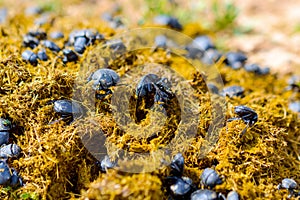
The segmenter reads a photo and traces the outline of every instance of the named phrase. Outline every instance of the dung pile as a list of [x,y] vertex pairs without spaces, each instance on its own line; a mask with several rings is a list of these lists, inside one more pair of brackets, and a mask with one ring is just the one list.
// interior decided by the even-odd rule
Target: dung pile
[[[21,155],[17,158],[8,158],[9,166],[17,170],[24,183],[22,187],[1,186],[0,199],[167,199],[170,195],[164,183],[171,172],[168,166],[162,167],[166,161],[158,159],[152,162],[141,157],[137,164],[128,165],[120,159],[124,157],[122,150],[133,152],[149,152],[163,148],[174,138],[178,145],[174,146],[170,158],[181,151],[185,159],[183,176],[189,177],[196,188],[202,188],[200,176],[205,168],[213,167],[223,179],[223,183],[216,186],[214,190],[225,195],[233,190],[237,191],[242,199],[280,199],[288,197],[288,191],[276,189],[283,178],[292,178],[300,184],[299,169],[299,125],[298,114],[289,109],[289,102],[297,100],[299,87],[295,83],[292,90],[288,89],[287,77],[252,68],[243,68],[244,63],[233,69],[226,54],[220,55],[213,45],[205,50],[215,62],[214,66],[219,71],[225,86],[241,86],[243,90],[242,95],[225,96],[227,103],[218,104],[224,115],[218,137],[210,152],[203,157],[203,150],[214,115],[211,99],[218,101],[222,90],[221,85],[212,86],[205,82],[208,76],[207,72],[197,72],[186,59],[208,62],[201,52],[191,47],[184,49],[189,52],[183,56],[172,53],[168,47],[173,45],[171,40],[158,47],[126,52],[118,56],[124,49],[120,43],[113,43],[110,39],[127,28],[113,17],[106,21],[98,17],[88,15],[82,20],[65,15],[52,12],[42,14],[38,11],[33,15],[15,11],[10,14],[0,26],[1,55],[0,60],[0,117],[12,121],[11,140],[22,148]],[[153,112],[149,107],[145,110],[146,115],[139,120],[135,113],[137,108],[147,107],[146,103],[137,107],[136,89],[143,76],[153,72],[161,78],[158,82],[165,78],[172,83],[171,90],[179,101],[161,102],[167,99],[163,94],[159,94],[155,103],[167,112]],[[91,72],[105,67],[115,70],[122,80],[120,84],[109,89],[103,98],[95,99],[94,92],[87,79]],[[50,124],[62,116],[54,112],[53,107],[49,102],[58,99],[74,99],[87,108],[87,116],[69,124],[63,120]],[[259,119],[253,126],[249,127],[243,137],[238,137],[246,125],[241,119],[225,123],[227,119],[235,117],[234,106],[245,105],[256,111]],[[77,37],[82,37],[79,41],[82,52],[78,52],[69,38],[74,30],[90,30],[99,38],[90,43],[83,43],[90,38],[87,32]],[[22,51],[30,50],[34,53],[44,49],[48,59],[37,59],[36,65],[21,58]],[[46,32],[44,38],[34,36],[38,41],[34,48],[24,45],[24,37],[31,29]],[[91,52],[95,52],[102,44],[110,47],[105,51],[115,51],[114,58],[97,57],[97,62],[92,62]],[[98,155],[97,150],[109,155],[112,161],[119,162],[117,168],[101,170],[98,162],[105,155]],[[192,23],[183,26],[182,32],[192,37],[209,32]],[[128,172],[138,164],[149,164],[149,172],[133,174]],[[130,102],[127,118],[115,116],[117,109],[126,109],[121,106]],[[56,52],[44,46],[45,38],[53,40],[61,50]],[[151,82],[150,87],[155,88],[154,98],[157,92],[166,92],[166,85]],[[71,49],[79,60],[66,59],[62,49]],[[146,130],[163,126],[162,131],[155,135],[148,135]],[[49,34],[60,30],[64,37],[50,39]],[[145,133],[143,140],[133,137],[141,132]],[[81,79],[82,68],[91,63]],[[124,98],[114,99],[114,94],[119,94]],[[187,133],[195,131],[194,137],[189,137]],[[124,42],[125,50],[131,44]],[[181,77],[175,76],[174,71],[179,72]],[[152,167],[161,167],[151,172]],[[131,117],[134,121],[126,124]],[[126,170],[118,171],[119,166]],[[119,126],[124,122],[126,126]],[[150,38],[141,38],[145,41]],[[165,116],[169,117],[163,122]]]

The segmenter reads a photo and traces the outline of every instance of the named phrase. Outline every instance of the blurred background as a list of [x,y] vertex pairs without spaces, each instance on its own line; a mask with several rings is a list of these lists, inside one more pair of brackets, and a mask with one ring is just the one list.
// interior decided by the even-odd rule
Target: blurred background
[[300,64],[300,13],[298,9],[300,6],[300,1],[296,0],[289,0],[285,1],[273,0],[256,1],[248,0],[188,0],[113,0],[68,0],[64,1],[56,0],[37,0],[33,1],[19,0],[0,0],[1,8],[7,8],[7,12],[8,16],[14,12],[21,12],[31,7],[39,7],[44,10],[53,11],[65,15],[84,18],[87,16],[94,17],[102,17],[103,13],[108,13],[119,16],[123,23],[130,28],[140,25],[146,24],[158,14],[169,14],[178,18],[181,23],[185,25],[188,23],[197,23],[207,30],[213,33],[215,42],[218,47],[225,50],[239,50],[244,52],[249,56],[249,61],[257,63],[271,68],[273,72],[286,73],[292,72],[296,73],[300,72],[299,68]]

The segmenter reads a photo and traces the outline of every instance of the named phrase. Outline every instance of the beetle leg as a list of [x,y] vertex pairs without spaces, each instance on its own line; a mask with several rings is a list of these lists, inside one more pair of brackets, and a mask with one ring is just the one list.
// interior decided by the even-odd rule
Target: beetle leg
[[250,121],[249,121],[246,126],[243,130],[239,136],[241,138],[246,132],[249,126]]
[[229,122],[236,120],[241,120],[243,118],[237,117],[235,118],[231,118],[226,121]]

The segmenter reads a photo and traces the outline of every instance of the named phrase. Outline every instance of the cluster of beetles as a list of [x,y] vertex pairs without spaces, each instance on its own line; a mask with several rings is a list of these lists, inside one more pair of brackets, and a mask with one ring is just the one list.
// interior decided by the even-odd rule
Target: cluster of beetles
[[[60,32],[54,32],[50,34],[50,41],[46,32],[42,30],[36,30],[27,32],[23,38],[23,46],[27,48],[21,55],[24,60],[35,66],[41,61],[45,61],[49,60],[45,47],[59,57],[61,51],[63,56],[61,57],[63,63],[78,61],[86,49],[86,47],[94,44],[98,41],[105,41],[104,36],[96,31],[86,29],[73,31],[65,42],[62,50],[53,40],[64,38],[64,34]],[[234,190],[228,193],[226,198],[224,195],[213,190],[215,186],[223,183],[223,178],[212,168],[208,168],[204,169],[200,177],[200,188],[193,184],[192,179],[183,175],[184,169],[184,158],[182,153],[177,153],[171,162],[170,167],[170,176],[163,179],[163,184],[171,199],[212,200],[236,200],[240,199],[239,194]],[[269,73],[269,68],[263,68],[256,64],[246,64],[247,56],[240,52],[229,52],[224,55],[218,51],[208,36],[204,35],[200,35],[193,40],[193,43],[186,45],[185,49],[187,52],[185,56],[191,59],[198,59],[207,64],[222,60],[225,64],[233,69],[238,69],[243,68],[247,71],[260,75],[264,75]],[[141,78],[135,90],[137,121],[141,121],[147,113],[143,110],[151,109],[155,103],[164,107],[168,106],[168,102],[176,96],[171,89],[171,83],[167,78],[161,77],[155,74],[147,74]],[[11,122],[7,119],[0,118],[0,184],[6,186],[12,186],[23,185],[22,180],[15,169],[9,167],[7,161],[18,157],[21,153],[21,149],[18,145],[9,143],[12,126]],[[92,87],[95,91],[95,98],[100,100],[113,93],[112,87],[117,87],[120,77],[116,71],[106,68],[101,68],[89,75],[88,82],[92,81]],[[86,113],[86,109],[78,102],[68,99],[54,100],[48,102],[52,104],[54,111],[62,117],[49,123],[53,124],[62,120],[68,125],[72,123],[75,119],[83,117]],[[237,117],[228,119],[228,122],[235,120],[242,120],[247,126],[240,132],[240,138],[244,135],[247,129],[256,123],[258,119],[257,113],[252,109],[244,105],[240,105],[233,108]],[[220,91],[213,83],[207,83],[210,92],[229,98],[244,96],[244,88],[235,84],[224,88]],[[161,15],[154,18],[154,23],[168,27],[177,30],[182,30],[182,26],[176,18],[165,15]],[[286,178],[278,185],[278,189],[287,189],[289,192],[289,198],[293,196],[300,196],[300,192],[296,192],[298,185],[293,179]],[[115,161],[111,161],[107,154],[102,161],[96,162],[102,172],[115,167],[118,163]],[[167,49],[169,39],[163,35],[158,35],[155,39],[156,48],[160,48]],[[117,51],[127,49],[121,40],[113,43],[106,41],[112,51]],[[116,27],[124,25],[120,21],[107,15],[105,18]],[[289,85],[290,88],[300,88],[300,84],[296,84],[294,78]],[[296,105],[290,104],[290,109],[300,111],[300,102]],[[41,50],[36,53],[33,51],[41,45]]]

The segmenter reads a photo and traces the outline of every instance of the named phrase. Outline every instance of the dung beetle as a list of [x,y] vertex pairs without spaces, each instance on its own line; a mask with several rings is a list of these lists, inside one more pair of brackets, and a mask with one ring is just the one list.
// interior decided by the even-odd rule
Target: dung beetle
[[92,88],[97,91],[103,91],[106,93],[102,96],[95,96],[100,99],[107,95],[111,93],[110,87],[114,86],[119,82],[120,78],[118,74],[113,70],[105,68],[103,68],[96,71],[89,76],[88,81],[94,80]]
[[288,178],[284,178],[286,179],[283,179],[281,183],[277,186],[278,191],[279,190],[283,188],[288,190],[289,192],[288,198],[291,198],[295,193],[295,191],[293,190],[297,189],[298,186],[295,180]]
[[43,61],[47,61],[48,59],[48,57],[46,53],[45,49],[41,49],[43,50],[38,51],[37,55],[38,59],[39,59]]
[[14,144],[7,144],[9,145],[5,145],[1,146],[0,151],[0,158],[2,158],[6,159],[10,157],[18,157],[21,151],[21,149],[18,145]]
[[36,48],[39,44],[39,40],[36,38],[30,35],[25,35],[23,38],[23,45],[26,47],[30,47],[32,49]]
[[220,177],[216,171],[210,168],[205,168],[200,177],[201,181],[201,184],[205,186],[205,187],[209,187],[211,189],[215,187],[217,185],[219,185],[223,183],[222,179]]
[[19,176],[16,170],[12,168],[9,168],[8,164],[5,161],[1,160],[0,161],[0,185],[9,186],[15,186],[19,185],[23,186],[23,184],[22,180]]
[[73,51],[69,49],[64,49],[63,52],[64,56],[63,61],[65,63],[70,62],[74,62],[78,60],[78,58],[77,54]]
[[226,200],[226,199],[223,194],[220,193],[218,194],[214,191],[206,189],[201,189],[197,190],[191,194],[191,196],[190,200]]
[[167,37],[163,35],[159,35],[155,37],[155,42],[154,40],[155,46],[155,50],[159,48],[166,49],[167,47]]
[[290,110],[292,110],[294,112],[300,112],[300,101],[293,101],[295,102],[290,102],[288,106]]
[[113,53],[117,54],[121,54],[125,52],[126,51],[126,47],[124,43],[123,43],[121,39],[112,39],[114,40],[109,40],[105,42],[105,45],[108,47],[113,51]]
[[220,93],[220,95],[225,97],[227,96],[231,98],[236,97],[243,97],[244,93],[244,88],[240,86],[232,85],[234,86],[230,86],[223,88],[223,89]]
[[254,64],[246,64],[244,67],[245,70],[249,72],[252,72],[258,75],[265,75],[269,73],[270,72],[270,68],[267,67],[263,68],[258,65],[259,64],[252,63]]
[[29,35],[38,39],[39,40],[45,40],[47,37],[47,33],[45,31],[39,30],[32,30],[28,32],[27,35]]
[[82,54],[85,50],[88,43],[88,39],[84,37],[80,37],[76,39],[74,43],[74,50],[79,53]]
[[243,136],[247,129],[247,128],[252,126],[257,122],[258,118],[258,116],[256,112],[252,109],[246,106],[242,105],[238,106],[237,105],[234,109],[234,112],[240,117],[234,118],[232,118],[228,119],[229,122],[235,120],[243,120],[247,125],[242,132],[241,131],[240,137]]
[[168,80],[167,78],[161,78],[154,74],[148,74],[144,76],[143,76],[141,80],[138,84],[136,90],[136,95],[137,99],[136,104],[136,118],[137,122],[139,122],[146,117],[146,116],[148,112],[147,110],[151,108],[154,104],[159,104],[160,108],[165,107],[168,103],[174,96],[173,92],[171,90],[171,84]]
[[37,6],[31,6],[27,8],[26,7],[25,14],[28,15],[37,15],[42,13],[43,11],[41,7]]
[[177,153],[174,157],[170,165],[171,169],[171,174],[175,175],[173,176],[181,177],[183,173],[184,167],[184,158],[182,154],[181,153]]
[[167,188],[168,193],[175,199],[187,199],[195,188],[193,184],[191,179],[187,177],[182,177],[170,176],[165,179],[165,184]]
[[159,15],[154,18],[154,23],[157,24],[165,26],[169,26],[171,28],[179,30],[182,30],[182,26],[176,18],[171,16],[165,15]]
[[294,75],[290,77],[287,82],[288,84],[287,88],[285,89],[288,90],[295,90],[293,89],[298,90],[300,89],[300,76],[296,75]]
[[234,191],[230,191],[227,195],[227,200],[239,200],[240,198],[239,199],[239,195],[236,191],[232,190]]
[[228,52],[226,55],[225,64],[233,68],[234,69],[239,69],[244,66],[245,63],[247,59],[246,55],[240,52]]
[[24,50],[26,51],[22,52],[22,59],[26,61],[29,61],[32,65],[36,66],[38,62],[37,59],[38,58],[36,54],[33,52],[29,50]]
[[61,50],[55,43],[49,40],[44,40],[43,42],[42,40],[42,45],[43,45],[47,48],[51,50],[51,51],[58,52]]
[[117,163],[117,162],[111,160],[107,154],[101,161],[100,163],[99,161],[95,163],[100,167],[101,172],[107,172],[107,169],[111,169],[115,167]]
[[219,94],[219,90],[217,86],[212,83],[207,83],[207,87],[209,90],[209,92],[212,92],[214,94]]
[[56,31],[51,33],[50,34],[50,38],[55,39],[57,39],[64,38],[64,34],[62,32]]
[[191,45],[189,45],[185,47],[185,51],[186,49],[188,53],[185,56],[192,59],[197,59],[201,60],[203,57],[205,53],[202,49],[195,47]]
[[200,48],[202,50],[207,51],[209,49],[215,49],[215,45],[214,45],[209,37],[205,35],[203,35],[196,37],[193,41],[193,45],[195,45],[195,47]]
[[144,76],[143,76],[136,89],[136,95],[138,98],[138,100],[142,100],[140,99],[146,97],[150,94],[154,94],[155,98],[155,102],[161,101],[163,102],[169,99],[173,94],[171,90],[171,84],[168,80],[167,78],[161,78],[154,74],[148,74]]
[[10,132],[12,128],[12,125],[10,121],[6,119],[0,118],[0,145],[7,144],[9,141]]
[[71,124],[74,120],[81,117],[85,114],[85,110],[83,106],[76,102],[71,100],[66,100],[66,99],[64,100],[53,100],[48,102],[48,104],[53,103],[54,105],[54,111],[60,115],[61,117],[61,118],[52,122],[49,123],[52,124],[62,120],[66,122],[67,124]]

